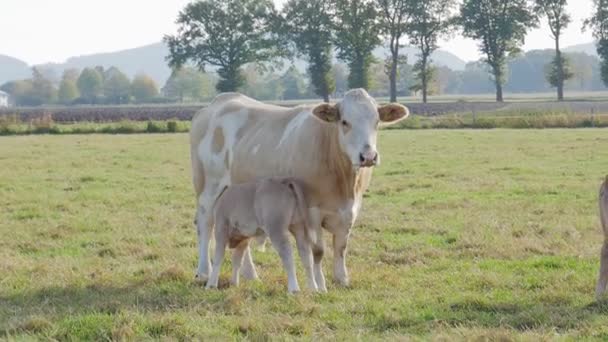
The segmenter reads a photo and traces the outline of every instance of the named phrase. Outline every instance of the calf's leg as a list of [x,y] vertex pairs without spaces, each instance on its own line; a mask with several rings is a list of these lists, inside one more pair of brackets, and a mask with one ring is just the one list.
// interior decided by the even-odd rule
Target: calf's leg
[[241,274],[245,279],[250,280],[258,279],[258,275],[255,268],[254,264],[252,260],[251,252],[251,248],[249,244],[245,247],[244,252],[244,258],[241,270]]
[[298,252],[300,256],[303,266],[307,276],[307,282],[309,290],[317,291],[318,288],[313,270],[313,255],[311,245],[307,239],[304,231],[305,227],[301,226],[296,228],[295,235]]
[[287,229],[281,229],[277,227],[269,227],[269,235],[272,245],[278,253],[282,261],[283,265],[288,277],[288,290],[290,293],[299,292],[300,290],[297,279],[293,257],[292,249],[286,233]]
[[239,271],[241,267],[243,261],[243,257],[246,250],[249,244],[250,243],[246,240],[238,245],[233,251],[232,256],[232,275],[231,284],[237,286],[238,286],[239,282]]

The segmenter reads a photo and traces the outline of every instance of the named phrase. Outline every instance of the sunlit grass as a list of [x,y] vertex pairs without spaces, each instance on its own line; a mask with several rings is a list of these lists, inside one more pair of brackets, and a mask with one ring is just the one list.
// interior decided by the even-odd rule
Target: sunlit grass
[[[608,338],[608,303],[593,300],[601,237],[596,206],[597,187],[608,170],[608,131],[599,129],[581,130],[472,130],[382,131],[379,143],[382,157],[350,241],[347,261],[352,282],[350,289],[339,288],[330,283],[329,294],[316,295],[305,292],[293,297],[286,294],[286,277],[273,250],[253,254],[262,282],[244,283],[238,288],[227,287],[229,266],[227,260],[218,291],[206,291],[192,281],[197,260],[187,135],[94,135],[1,137],[0,147],[0,337],[18,338],[94,340],[155,338],[192,339],[298,339],[379,340],[411,338],[418,339],[505,339]],[[326,274],[331,278],[331,248],[325,261]]]

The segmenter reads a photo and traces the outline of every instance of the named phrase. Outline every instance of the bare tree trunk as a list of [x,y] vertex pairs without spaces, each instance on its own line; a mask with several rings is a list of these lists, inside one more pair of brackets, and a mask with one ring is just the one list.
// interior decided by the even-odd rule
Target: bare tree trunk
[[503,77],[501,65],[497,65],[494,62],[491,66],[492,68],[496,89],[496,102],[503,102]]
[[390,102],[397,102],[397,71],[398,55],[398,51],[396,48],[392,55],[392,63],[389,77],[390,81]]
[[558,75],[557,76],[557,97],[558,101],[563,101],[564,97],[564,71],[563,69],[564,67],[560,48],[559,37],[558,35],[555,39],[556,53],[557,71]]
[[499,102],[503,102],[503,88],[501,83],[500,82],[496,82],[496,101]]
[[329,95],[327,91],[323,94],[323,98],[325,103],[329,103],[330,102],[329,97]]
[[427,59],[427,55],[423,52],[421,59],[421,75],[422,95],[422,99],[423,103],[427,104],[428,90],[428,84]]

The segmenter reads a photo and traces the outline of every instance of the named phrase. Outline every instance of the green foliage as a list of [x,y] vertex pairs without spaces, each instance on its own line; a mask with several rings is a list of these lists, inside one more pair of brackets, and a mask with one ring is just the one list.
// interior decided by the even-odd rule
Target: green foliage
[[375,3],[370,0],[332,0],[335,8],[334,23],[335,36],[334,43],[338,50],[338,58],[342,60],[348,64],[349,68],[348,84],[349,88],[369,88],[369,68],[374,59],[371,52],[381,43],[379,36],[382,29],[377,20],[379,15],[376,10]]
[[143,74],[139,74],[134,77],[131,87],[133,96],[138,103],[144,103],[150,101],[159,95],[159,91],[155,81],[147,75]]
[[125,104],[130,102],[131,86],[131,82],[127,76],[127,75],[114,66],[104,72],[104,95],[106,99],[107,103],[114,104]]
[[58,93],[58,99],[60,103],[65,104],[70,104],[80,96],[77,85],[77,81],[79,76],[79,71],[74,69],[67,69],[63,74]]
[[272,73],[267,72],[265,73],[254,65],[248,65],[243,72],[246,81],[243,89],[243,93],[256,99],[263,100],[279,100],[283,99],[283,95],[285,90],[282,82],[282,78]]
[[505,68],[508,56],[520,52],[519,45],[523,44],[526,33],[529,29],[536,26],[537,22],[536,18],[531,11],[526,0],[465,0],[461,6],[459,22],[465,36],[479,41],[479,49],[485,56],[485,61],[490,66],[496,87],[496,98],[500,103],[503,99],[502,86],[506,81]]
[[284,17],[285,31],[289,38],[295,46],[298,55],[306,58],[308,62],[308,71],[315,94],[322,97],[325,101],[329,101],[329,95],[335,91],[335,82],[332,77],[331,73],[332,55],[332,30],[331,23],[330,2],[325,0],[289,0],[283,9]]
[[562,86],[564,82],[572,78],[575,74],[570,70],[569,60],[567,57],[560,54],[560,56],[555,56],[550,64],[546,65],[546,76],[547,80],[551,86],[556,87]]
[[390,88],[390,98],[391,102],[396,102],[397,92],[397,80],[399,71],[398,68],[400,55],[399,50],[401,46],[401,37],[406,34],[408,30],[408,25],[412,16],[412,12],[410,8],[409,9],[411,0],[375,0],[380,9],[379,21],[381,28],[381,32],[388,42],[391,55],[386,61],[387,69],[387,74],[389,78]]
[[99,71],[93,68],[85,68],[81,73],[77,81],[77,86],[79,91],[82,98],[89,103],[95,103],[99,97],[103,94],[103,80],[102,76]]
[[594,4],[595,10],[592,16],[585,21],[584,28],[591,28],[593,35],[597,41],[597,51],[601,61],[601,74],[604,84],[608,86],[608,0],[594,0]]
[[168,45],[170,52],[168,59],[170,66],[178,68],[192,60],[203,72],[206,65],[211,65],[219,67],[218,74],[221,78],[216,87],[219,92],[234,91],[243,86],[244,79],[239,68],[249,63],[262,63],[271,61],[278,57],[286,54],[283,42],[274,32],[280,21],[272,1],[268,0],[205,0],[189,3],[179,15],[177,22],[179,26],[177,35],[171,36],[165,36],[164,40]]
[[174,69],[170,77],[163,88],[163,93],[168,97],[176,99],[180,102],[188,101],[198,101],[211,99],[216,93],[213,86],[214,81],[209,74],[200,72],[191,67],[184,66],[178,69]]
[[562,55],[560,48],[560,39],[562,32],[568,25],[571,21],[570,15],[566,12],[567,0],[535,0],[535,11],[542,14],[547,17],[547,21],[551,32],[555,41],[555,56],[548,70],[547,77],[550,84],[557,88],[557,94],[558,100],[563,100],[563,90],[565,81],[573,76],[568,69],[567,61]]

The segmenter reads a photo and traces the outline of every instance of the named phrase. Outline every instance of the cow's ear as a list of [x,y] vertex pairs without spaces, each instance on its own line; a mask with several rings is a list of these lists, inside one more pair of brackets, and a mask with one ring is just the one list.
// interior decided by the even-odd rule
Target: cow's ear
[[404,106],[400,104],[396,103],[392,103],[378,107],[379,117],[383,124],[393,124],[398,122],[408,117],[409,115],[409,110]]
[[314,116],[326,122],[336,122],[340,120],[340,115],[339,111],[338,106],[334,104],[323,103],[315,107],[312,112]]

